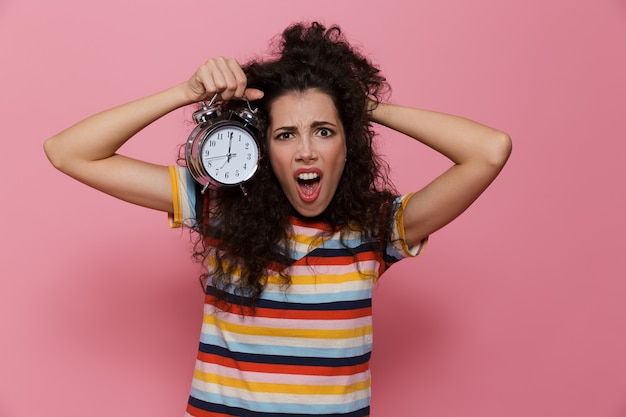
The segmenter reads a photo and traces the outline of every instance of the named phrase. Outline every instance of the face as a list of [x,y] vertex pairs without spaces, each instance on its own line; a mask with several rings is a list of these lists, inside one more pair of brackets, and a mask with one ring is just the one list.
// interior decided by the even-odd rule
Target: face
[[311,89],[302,92],[290,92],[274,100],[270,109],[270,124],[268,128],[268,144],[271,166],[284,192],[292,206],[303,216],[312,217],[321,214],[328,206],[334,195],[342,175],[345,164],[346,152],[346,144],[343,126],[332,98],[319,90]]

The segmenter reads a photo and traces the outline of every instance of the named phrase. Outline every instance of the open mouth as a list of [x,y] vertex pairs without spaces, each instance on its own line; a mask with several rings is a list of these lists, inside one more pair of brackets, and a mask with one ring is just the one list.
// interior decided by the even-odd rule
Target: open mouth
[[299,173],[297,177],[298,188],[301,198],[308,201],[315,199],[319,190],[321,178],[319,174],[314,172]]

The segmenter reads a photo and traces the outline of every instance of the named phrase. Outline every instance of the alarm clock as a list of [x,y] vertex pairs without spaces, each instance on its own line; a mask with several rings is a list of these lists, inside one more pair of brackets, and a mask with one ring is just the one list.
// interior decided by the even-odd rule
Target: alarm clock
[[239,106],[226,107],[223,103],[216,103],[217,92],[208,104],[203,102],[202,107],[193,114],[193,121],[198,124],[191,133],[186,143],[185,156],[187,168],[194,179],[203,186],[202,194],[210,187],[223,187],[240,186],[245,195],[244,183],[253,177],[258,168],[260,155],[259,145],[260,129],[260,121],[256,114],[257,110],[252,108],[248,99],[244,96],[245,105]]

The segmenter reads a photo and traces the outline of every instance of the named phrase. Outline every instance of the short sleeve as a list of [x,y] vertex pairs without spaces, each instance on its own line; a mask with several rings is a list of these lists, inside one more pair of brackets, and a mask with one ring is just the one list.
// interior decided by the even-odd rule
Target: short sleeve
[[425,248],[428,241],[428,236],[415,245],[409,246],[406,241],[404,223],[404,210],[412,194],[408,194],[403,196],[396,198],[393,203],[390,215],[392,216],[391,223],[391,228],[390,239],[386,247],[385,260],[388,265],[392,264],[402,259],[409,257],[415,257],[420,255]]
[[185,167],[175,166],[170,166],[169,168],[171,183],[173,207],[173,212],[168,214],[169,225],[171,228],[188,227],[193,227],[196,222],[196,182]]

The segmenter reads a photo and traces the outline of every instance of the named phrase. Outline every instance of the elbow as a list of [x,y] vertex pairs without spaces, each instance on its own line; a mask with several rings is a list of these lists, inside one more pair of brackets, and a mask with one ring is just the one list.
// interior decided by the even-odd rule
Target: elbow
[[55,141],[54,137],[46,140],[43,145],[44,152],[46,156],[52,165],[58,170],[63,171],[63,165],[64,167],[63,158],[63,154],[57,145],[56,141]]
[[43,144],[43,149],[46,156],[53,166],[57,167],[57,159],[52,141],[52,139],[47,139]]
[[486,157],[489,164],[499,169],[505,165],[512,151],[512,141],[509,135],[500,131],[495,131],[487,142]]

